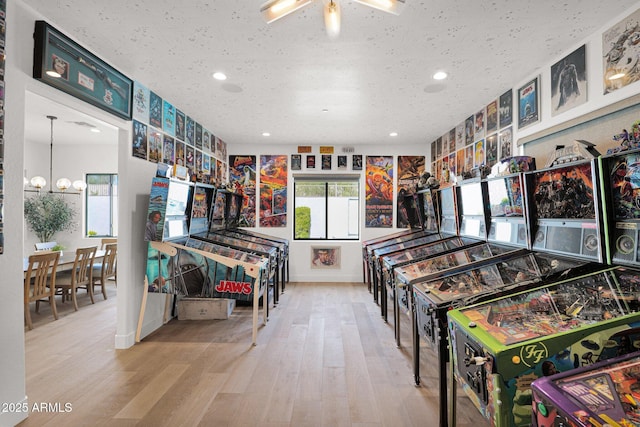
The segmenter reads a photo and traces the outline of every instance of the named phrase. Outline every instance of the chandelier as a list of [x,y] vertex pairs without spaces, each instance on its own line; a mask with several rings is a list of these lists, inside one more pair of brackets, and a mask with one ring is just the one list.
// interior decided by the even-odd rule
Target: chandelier
[[[67,178],[59,178],[56,182],[56,187],[58,191],[53,191],[53,122],[58,118],[49,114],[47,117],[50,121],[51,125],[50,142],[49,177],[49,193],[66,194],[80,194],[88,185],[82,180],[76,180],[72,182]],[[33,189],[25,189],[26,192],[39,192],[46,186],[47,182],[45,178],[41,176],[35,176],[30,179],[24,178],[24,187],[30,186]],[[66,191],[73,187],[74,191]]]
[[[260,11],[267,23],[271,23],[313,2],[315,0],[269,0],[261,6]],[[341,16],[340,8],[338,0],[324,0],[325,4],[323,9],[324,13],[325,28],[329,37],[334,38],[338,36],[340,32]],[[357,2],[379,10],[398,15],[406,0],[353,0]]]

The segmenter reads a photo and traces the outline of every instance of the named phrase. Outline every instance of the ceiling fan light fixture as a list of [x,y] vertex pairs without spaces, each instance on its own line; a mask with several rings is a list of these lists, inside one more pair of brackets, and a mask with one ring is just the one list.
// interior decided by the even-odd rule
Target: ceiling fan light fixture
[[325,26],[327,34],[330,38],[335,38],[339,36],[340,30],[341,17],[340,8],[339,4],[335,1],[331,0],[324,6],[324,16]]
[[400,13],[405,3],[405,0],[353,0],[356,2],[361,4],[366,5],[379,10],[397,15]]
[[262,13],[263,17],[267,23],[271,23],[313,2],[313,0],[269,0],[261,6],[260,11]]

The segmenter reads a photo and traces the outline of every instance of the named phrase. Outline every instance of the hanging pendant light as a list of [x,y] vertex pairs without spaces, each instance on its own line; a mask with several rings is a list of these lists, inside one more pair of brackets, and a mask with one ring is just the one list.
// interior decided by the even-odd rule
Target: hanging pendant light
[[327,34],[330,38],[338,38],[340,31],[341,16],[339,4],[335,0],[331,0],[324,6],[324,16],[325,26]]
[[[54,191],[52,186],[53,182],[53,123],[57,118],[56,116],[48,115],[47,117],[50,121],[51,132],[50,133],[50,148],[49,171],[49,193],[68,194],[80,194],[87,186],[85,182],[81,180],[77,180],[72,182],[66,177],[58,179],[56,182],[56,188],[60,191]],[[26,189],[24,190],[28,192],[39,192],[46,186],[47,182],[45,178],[41,176],[35,176],[28,181],[25,177],[24,181],[25,186],[29,184],[36,190]],[[66,191],[72,187],[77,191],[73,192]]]

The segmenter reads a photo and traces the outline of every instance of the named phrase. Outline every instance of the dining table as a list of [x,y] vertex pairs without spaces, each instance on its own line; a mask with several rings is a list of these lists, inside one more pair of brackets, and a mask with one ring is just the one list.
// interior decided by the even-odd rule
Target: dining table
[[[76,255],[76,250],[75,249],[71,250],[67,250],[61,251],[61,254],[56,271],[56,273],[71,270],[75,261]],[[101,262],[104,256],[106,251],[99,248],[96,252],[94,259],[94,264],[97,262]],[[23,257],[23,275],[27,273],[29,262],[29,257]],[[45,251],[36,251],[34,254],[41,253]]]

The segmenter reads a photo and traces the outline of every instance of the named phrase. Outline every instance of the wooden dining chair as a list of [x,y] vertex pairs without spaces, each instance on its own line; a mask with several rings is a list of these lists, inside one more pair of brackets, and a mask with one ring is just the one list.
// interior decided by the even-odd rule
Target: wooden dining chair
[[49,241],[51,242],[45,242],[35,243],[35,250],[38,251],[52,250],[56,245],[57,247],[57,242],[53,241]]
[[106,245],[114,243],[117,243],[118,238],[102,238],[101,241],[101,250],[105,250]]
[[55,297],[56,271],[60,256],[60,252],[47,252],[43,253],[30,255],[28,259],[28,267],[24,279],[24,306],[25,320],[30,331],[33,327],[30,311],[30,302],[36,302],[35,311],[39,314],[39,305],[42,300],[48,300],[55,320],[58,319]]
[[[95,264],[93,269],[92,278],[92,288],[95,286],[101,286],[102,293],[105,300],[107,299],[106,286],[108,281],[112,280],[116,281],[116,287],[117,285],[117,243],[112,243],[105,246],[105,253],[102,261]],[[93,295],[93,288],[92,293]]]
[[77,296],[77,289],[81,288],[86,289],[90,297],[92,305],[94,303],[93,290],[92,285],[92,269],[95,256],[97,250],[97,246],[91,246],[93,247],[79,248],[76,251],[76,255],[72,269],[68,271],[59,272],[56,278],[55,287],[62,296],[63,303],[68,296],[72,299],[75,311],[78,311]]

